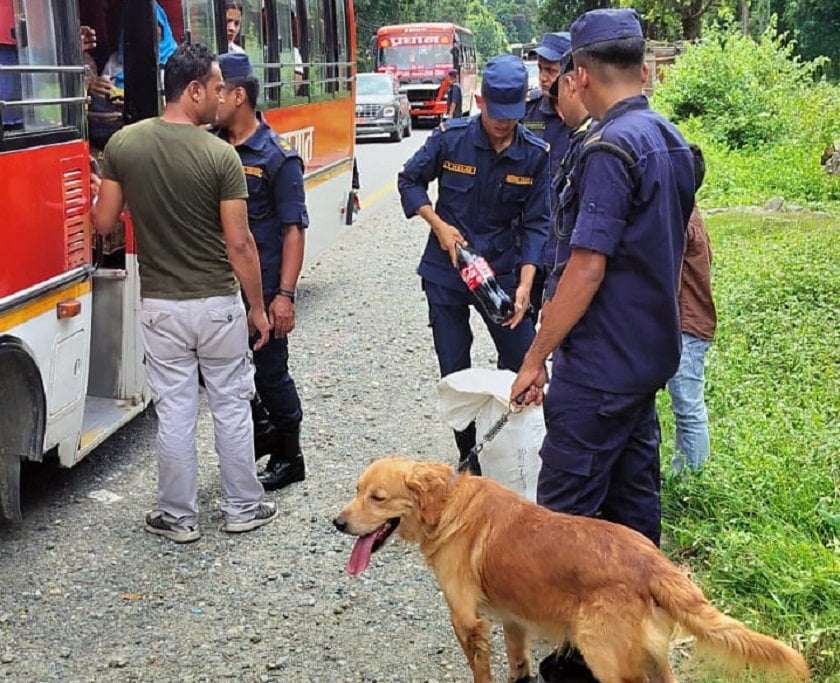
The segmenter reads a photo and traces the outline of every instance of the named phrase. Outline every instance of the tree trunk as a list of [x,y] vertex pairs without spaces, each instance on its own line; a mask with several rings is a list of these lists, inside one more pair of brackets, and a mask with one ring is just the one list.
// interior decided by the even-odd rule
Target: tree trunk
[[701,37],[702,16],[699,16],[694,7],[684,7],[681,12],[681,19],[683,38],[689,41],[693,41]]

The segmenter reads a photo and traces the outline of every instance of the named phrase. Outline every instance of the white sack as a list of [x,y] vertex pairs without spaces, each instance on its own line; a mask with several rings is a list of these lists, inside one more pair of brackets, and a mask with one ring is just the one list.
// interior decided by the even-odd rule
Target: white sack
[[[535,501],[537,480],[541,464],[539,453],[546,431],[541,407],[531,405],[518,414],[512,414],[508,422],[491,442],[485,445],[479,456],[482,474],[516,491],[530,500]],[[508,407],[508,400],[515,375],[512,371],[472,368],[451,374],[441,379],[438,386],[440,415],[450,428],[461,431],[475,419],[478,443]]]

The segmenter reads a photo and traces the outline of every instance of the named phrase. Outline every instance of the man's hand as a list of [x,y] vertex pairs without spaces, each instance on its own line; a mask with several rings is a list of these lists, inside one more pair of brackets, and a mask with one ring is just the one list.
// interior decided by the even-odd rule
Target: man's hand
[[286,296],[278,295],[271,302],[268,313],[268,317],[276,338],[281,338],[287,336],[295,327],[295,323],[296,311],[294,303]]
[[456,267],[458,262],[456,245],[466,246],[468,242],[457,228],[440,219],[432,226],[432,230],[437,238],[442,250],[448,252],[452,265]]
[[507,321],[501,324],[514,330],[522,320],[528,311],[530,306],[530,285],[522,283],[516,289],[514,300],[514,315]]
[[91,171],[90,176],[90,193],[92,202],[97,199],[102,182],[101,177]]
[[98,76],[93,81],[89,87],[89,94],[102,98],[109,98],[112,88],[112,84],[109,78],[104,76]]
[[253,350],[256,351],[262,348],[268,341],[269,335],[271,328],[264,307],[261,305],[258,307],[251,306],[248,311],[247,317],[250,337],[256,333],[260,336],[253,345]]
[[93,49],[97,46],[96,32],[92,27],[83,25],[80,28],[81,49],[83,53]]
[[543,388],[547,382],[547,374],[543,362],[537,362],[527,353],[521,367],[512,385],[509,402],[514,403],[519,395],[524,393],[523,405],[535,404],[541,406],[543,399]]

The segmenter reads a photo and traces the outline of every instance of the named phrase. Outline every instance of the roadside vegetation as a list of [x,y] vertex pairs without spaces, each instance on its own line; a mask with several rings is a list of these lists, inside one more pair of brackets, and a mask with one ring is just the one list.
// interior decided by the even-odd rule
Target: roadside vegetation
[[[830,177],[819,164],[825,147],[840,137],[840,88],[821,79],[822,61],[801,62],[772,27],[758,40],[738,35],[711,34],[679,59],[655,94],[654,106],[677,122],[688,138],[702,146],[707,162],[706,182],[699,196],[701,207],[760,206],[773,196],[819,211],[731,211],[707,217],[714,252],[713,284],[719,319],[717,337],[707,357],[707,396],[713,455],[701,471],[680,478],[666,477],[663,489],[663,512],[670,556],[695,571],[695,577],[716,604],[754,628],[792,643],[806,655],[817,683],[840,683],[840,267],[840,177]],[[659,397],[663,427],[663,472],[670,471],[674,429],[666,392]],[[692,675],[688,663],[687,680],[712,682]]]
[[665,73],[664,82],[656,88],[653,105],[680,126],[687,138],[703,147],[707,165],[706,183],[698,195],[701,206],[763,205],[769,198],[781,196],[789,203],[818,207],[840,203],[840,177],[827,175],[821,165],[821,158],[827,147],[840,140],[840,85],[829,83],[823,76],[827,61],[824,57],[804,62],[793,54],[794,44],[777,32],[774,23],[757,39],[738,34],[711,31],[697,44],[689,47]]

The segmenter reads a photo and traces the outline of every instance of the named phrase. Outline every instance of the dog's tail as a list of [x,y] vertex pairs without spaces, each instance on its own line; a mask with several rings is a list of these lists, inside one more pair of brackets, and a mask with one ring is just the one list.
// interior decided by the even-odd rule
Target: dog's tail
[[719,661],[729,668],[738,669],[748,665],[774,675],[798,681],[810,680],[810,673],[804,658],[792,648],[772,638],[752,631],[740,622],[723,614],[707,601],[700,589],[696,586],[676,567],[663,558],[652,574],[650,589],[654,598],[670,617],[697,638],[700,649],[709,651],[714,659]]

